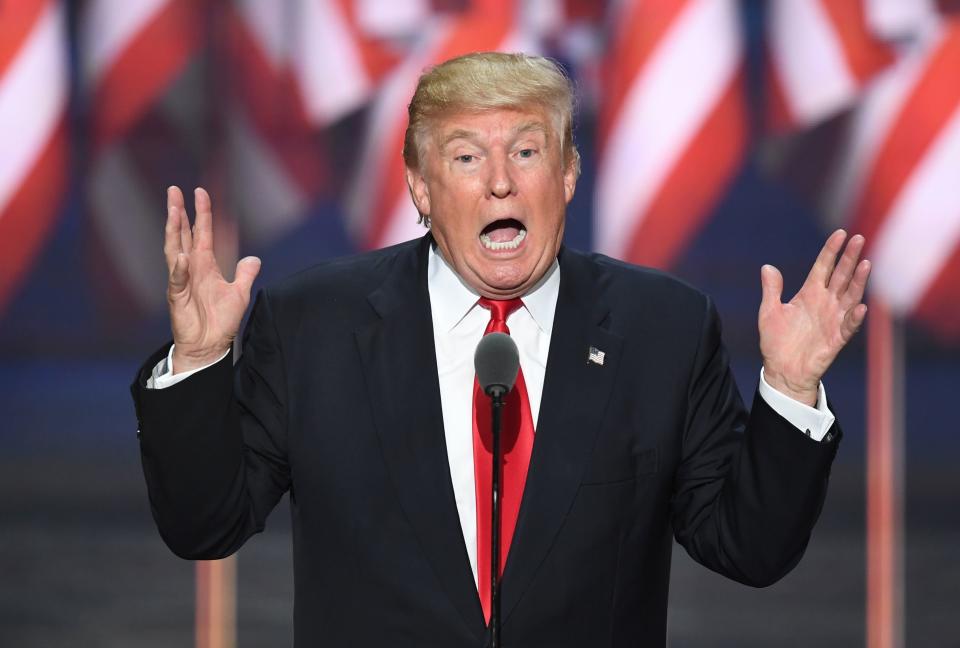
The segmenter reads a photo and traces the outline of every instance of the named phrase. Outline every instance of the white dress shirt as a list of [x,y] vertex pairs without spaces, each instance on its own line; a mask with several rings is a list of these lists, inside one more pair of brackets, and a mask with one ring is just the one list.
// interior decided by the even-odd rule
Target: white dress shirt
[[[474,378],[473,354],[490,318],[489,311],[478,305],[479,294],[463,282],[443,258],[438,249],[433,248],[428,259],[428,286],[431,308],[445,439],[452,483],[462,531],[475,582],[477,578],[477,536],[472,429],[472,405]],[[518,347],[521,367],[527,388],[533,422],[536,430],[560,281],[560,266],[555,262],[534,288],[522,298],[523,306],[507,316],[507,326]],[[822,440],[835,420],[827,407],[824,386],[820,384],[817,408],[813,408],[794,400],[771,387],[765,380],[761,369],[759,394],[775,411],[796,427],[818,441]],[[172,347],[167,358],[155,367],[146,387],[162,389],[174,384],[207,367],[172,375]]]

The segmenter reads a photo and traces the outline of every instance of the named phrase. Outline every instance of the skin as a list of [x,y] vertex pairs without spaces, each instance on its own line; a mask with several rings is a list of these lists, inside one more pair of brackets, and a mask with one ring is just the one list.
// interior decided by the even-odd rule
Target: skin
[[[406,175],[412,198],[420,213],[429,217],[433,235],[444,257],[465,282],[486,298],[509,299],[522,296],[544,275],[556,258],[562,240],[566,207],[574,195],[577,171],[572,163],[564,164],[559,138],[553,131],[552,122],[545,110],[498,110],[476,113],[456,113],[436,120],[431,136],[422,148],[418,169],[407,167]],[[508,219],[519,221],[526,230],[526,237],[516,250],[490,250],[481,243],[480,233],[493,223]]]
[[[522,296],[546,273],[556,257],[563,236],[565,209],[574,194],[576,178],[574,163],[562,159],[559,139],[542,109],[502,110],[453,114],[438,120],[417,167],[405,169],[412,198],[420,212],[430,218],[432,231],[442,254],[464,281],[480,294],[497,300]],[[805,404],[816,405],[820,380],[834,359],[863,323],[868,308],[862,302],[871,262],[861,259],[865,238],[837,230],[828,238],[800,291],[787,303],[782,302],[783,279],[778,269],[768,264],[761,268],[762,298],[758,320],[765,379],[772,387]],[[215,362],[230,349],[250,299],[251,286],[260,269],[260,260],[251,256],[238,261],[234,282],[227,282],[219,270],[213,252],[212,208],[208,192],[199,188],[194,192],[195,226],[191,229],[180,189],[172,186],[167,191],[168,212],[164,249],[169,273],[168,302],[174,339],[173,372],[180,373]],[[489,250],[481,243],[480,234],[492,224],[504,224],[519,222],[528,234],[516,250]]]

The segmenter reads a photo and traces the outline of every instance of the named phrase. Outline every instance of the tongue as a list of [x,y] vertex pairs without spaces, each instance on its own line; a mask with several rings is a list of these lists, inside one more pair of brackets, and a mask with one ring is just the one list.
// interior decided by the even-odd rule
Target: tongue
[[520,230],[516,227],[505,226],[503,227],[498,227],[488,230],[486,233],[493,242],[507,242],[511,241],[519,234]]

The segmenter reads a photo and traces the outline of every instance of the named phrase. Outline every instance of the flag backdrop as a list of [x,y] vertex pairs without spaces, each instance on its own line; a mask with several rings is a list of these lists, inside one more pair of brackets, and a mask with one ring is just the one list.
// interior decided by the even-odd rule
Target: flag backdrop
[[746,146],[746,112],[742,79],[744,48],[738,5],[734,0],[664,0],[658,3],[633,0],[617,5],[612,19],[612,41],[604,56],[599,133],[599,158],[594,229],[597,250],[638,264],[670,267],[702,224],[739,166]]
[[[487,0],[296,0],[280,3],[263,0],[88,0],[75,6],[78,96],[81,156],[91,161],[79,168],[92,250],[90,264],[110,308],[147,315],[163,311],[162,255],[163,187],[174,182],[204,183],[213,193],[221,238],[252,252],[304,227],[320,200],[335,206],[355,249],[375,249],[422,233],[405,187],[401,151],[407,103],[422,69],[450,57],[477,50],[526,51],[558,56],[577,82],[580,141],[593,144],[593,247],[629,261],[670,268],[706,223],[751,150],[743,10],[737,0],[623,0],[618,2]],[[960,317],[947,296],[957,274],[960,213],[949,184],[958,154],[957,18],[942,14],[947,3],[883,0],[774,0],[767,4],[762,82],[764,137],[803,137],[838,116],[850,123],[834,145],[825,221],[867,233],[876,266],[873,288],[884,293],[897,313],[919,316],[949,337],[960,331]],[[66,3],[52,0],[0,4],[0,135],[6,149],[0,164],[0,309],[22,283],[55,218],[66,180],[68,97]]]
[[960,17],[942,12],[934,2],[897,3],[890,0],[861,0],[829,3],[823,0],[776,0],[771,6],[767,21],[768,126],[773,133],[792,133],[794,137],[816,136],[815,127],[839,115],[841,128],[820,134],[835,140],[816,151],[830,154],[800,161],[807,166],[817,166],[827,176],[821,197],[826,225],[864,234],[868,240],[866,254],[874,263],[870,289],[885,300],[895,316],[914,316],[945,339],[960,340],[960,307],[954,297],[960,276],[960,194],[955,190],[960,155]]
[[960,176],[960,20],[954,19],[929,24],[903,54],[901,60],[871,87],[857,107],[848,144],[843,152],[834,202],[835,215],[853,231],[862,232],[869,242],[867,253],[874,263],[872,289],[883,297],[896,315],[915,315],[945,338],[960,339],[960,303],[957,298],[960,281],[960,192],[957,187]]
[[0,3],[0,294],[0,313],[25,276],[53,226],[66,187],[67,143],[65,118],[68,96],[66,23],[63,6],[56,0],[20,0]]
[[191,140],[196,134],[190,123],[194,117],[188,109],[190,89],[171,94],[171,86],[182,77],[202,44],[204,25],[198,4],[188,0],[89,0],[80,18],[80,73],[90,132],[90,164],[85,186],[94,254],[103,276],[101,295],[114,311],[129,304],[138,311],[148,313],[166,306],[164,276],[155,270],[165,267],[162,252],[164,209],[162,201],[165,171],[177,160],[196,169],[198,164]]

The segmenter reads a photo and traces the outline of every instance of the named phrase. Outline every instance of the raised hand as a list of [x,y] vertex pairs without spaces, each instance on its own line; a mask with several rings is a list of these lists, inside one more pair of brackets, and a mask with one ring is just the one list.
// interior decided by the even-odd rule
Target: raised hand
[[869,260],[859,260],[866,239],[859,235],[852,236],[842,256],[837,260],[847,236],[843,230],[837,230],[827,240],[801,289],[788,303],[781,303],[783,280],[781,273],[774,266],[766,265],[761,269],[762,297],[758,320],[765,379],[774,388],[797,400],[812,405],[816,405],[820,380],[839,352],[858,330],[866,316],[867,306],[861,302],[871,267]]
[[220,271],[214,255],[211,200],[203,188],[195,189],[195,225],[191,231],[182,193],[178,187],[169,187],[167,193],[167,214],[164,249],[169,275],[167,295],[174,341],[173,372],[179,373],[204,366],[218,360],[231,347],[250,299],[251,286],[260,269],[260,259],[246,256],[237,263],[234,282],[227,282]]

